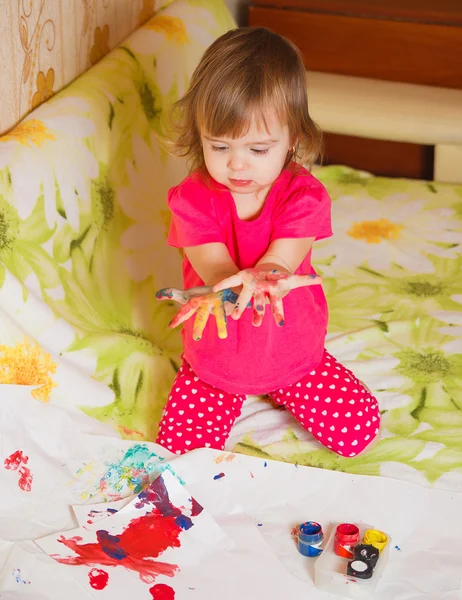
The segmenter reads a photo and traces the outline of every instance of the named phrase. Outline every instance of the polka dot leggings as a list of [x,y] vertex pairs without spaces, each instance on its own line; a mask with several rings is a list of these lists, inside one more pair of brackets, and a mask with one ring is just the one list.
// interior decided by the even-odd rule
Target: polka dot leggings
[[[283,406],[324,446],[342,456],[353,457],[362,452],[378,434],[380,426],[380,414],[377,400],[351,372],[325,350],[321,363],[297,383],[269,393],[273,401]],[[215,388],[198,379],[187,362],[183,362],[172,388],[159,428],[157,443],[177,454],[182,454],[196,448],[207,447],[223,449],[233,424],[239,415],[246,396],[230,394]]]

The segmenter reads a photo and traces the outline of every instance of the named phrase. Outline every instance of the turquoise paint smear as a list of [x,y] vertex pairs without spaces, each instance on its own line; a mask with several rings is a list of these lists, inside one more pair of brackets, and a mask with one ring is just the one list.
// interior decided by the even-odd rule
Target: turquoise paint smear
[[162,464],[166,459],[151,451],[150,451],[146,444],[136,443],[127,450],[124,455],[119,461],[112,463],[106,463],[108,468],[106,472],[100,480],[99,489],[108,499],[113,500],[140,493],[155,477],[167,470],[171,472],[183,486],[185,482],[179,477],[168,463]]

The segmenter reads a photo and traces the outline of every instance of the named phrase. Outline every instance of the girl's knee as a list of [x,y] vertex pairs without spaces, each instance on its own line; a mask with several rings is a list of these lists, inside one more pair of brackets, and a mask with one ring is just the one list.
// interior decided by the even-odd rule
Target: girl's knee
[[376,414],[367,415],[367,419],[363,419],[353,427],[350,434],[342,439],[333,439],[329,446],[332,451],[346,458],[353,458],[370,450],[377,442],[379,438],[380,428],[380,414],[378,410]]

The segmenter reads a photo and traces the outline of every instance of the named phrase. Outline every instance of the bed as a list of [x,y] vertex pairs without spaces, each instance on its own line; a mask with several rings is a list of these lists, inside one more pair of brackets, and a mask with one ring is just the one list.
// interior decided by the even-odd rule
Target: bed
[[[312,510],[331,518],[327,507],[358,490],[381,505],[381,518],[392,527],[385,503],[402,494],[399,531],[405,540],[421,528],[424,505],[436,511],[441,533],[439,561],[445,584],[427,582],[433,598],[455,598],[459,588],[460,527],[445,528],[444,514],[455,514],[462,490],[462,291],[461,269],[462,213],[462,92],[317,73],[309,80],[313,116],[324,130],[436,145],[435,181],[378,177],[342,164],[315,168],[332,196],[334,237],[315,246],[312,260],[322,275],[331,313],[327,349],[354,371],[378,397],[384,421],[379,442],[370,452],[349,460],[321,448],[284,410],[277,409],[265,398],[249,398],[223,453],[203,450],[178,458],[153,443],[159,419],[182,352],[179,333],[166,327],[177,306],[154,301],[155,290],[180,283],[181,255],[164,244],[169,220],[164,194],[186,173],[184,162],[173,159],[159,141],[164,111],[184,88],[204,47],[234,24],[222,3],[205,0],[176,0],[65,90],[41,106],[0,140],[0,437],[2,497],[0,519],[0,590],[42,599],[79,598],[95,596],[87,575],[77,585],[65,570],[55,571],[30,541],[77,525],[70,506],[123,501],[142,491],[156,475],[173,473],[200,498],[212,516],[242,514],[273,524],[265,540],[285,565],[305,584],[313,579],[301,562],[294,565],[287,525],[301,518],[308,488],[319,492],[310,498]],[[406,558],[394,573],[420,572],[425,556],[409,542]],[[384,589],[380,598],[421,598],[418,586],[406,597],[412,583]],[[254,597],[260,590],[232,592],[214,586],[200,598],[212,598],[219,588],[221,597]],[[282,481],[300,502],[296,511],[284,498]],[[375,520],[372,500],[362,507]],[[304,586],[291,596],[304,598]],[[258,565],[259,547],[250,564]],[[182,587],[178,599],[189,597]],[[398,96],[402,111],[393,107]],[[271,509],[281,506],[277,519]]]

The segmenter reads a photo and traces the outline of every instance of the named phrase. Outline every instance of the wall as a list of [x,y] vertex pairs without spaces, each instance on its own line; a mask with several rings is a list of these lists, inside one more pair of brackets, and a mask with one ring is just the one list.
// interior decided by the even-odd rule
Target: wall
[[[174,0],[0,0],[0,135],[12,127],[31,110],[47,99],[95,63],[158,10]],[[247,0],[225,0],[238,24],[245,24]]]
[[120,42],[140,24],[152,16],[156,10],[174,0],[0,0],[0,134],[8,130],[33,108],[45,100],[84,71]]
[[237,23],[241,26],[247,24],[247,12],[248,0],[224,0],[230,9],[233,16]]

